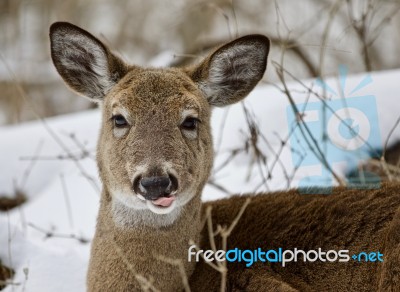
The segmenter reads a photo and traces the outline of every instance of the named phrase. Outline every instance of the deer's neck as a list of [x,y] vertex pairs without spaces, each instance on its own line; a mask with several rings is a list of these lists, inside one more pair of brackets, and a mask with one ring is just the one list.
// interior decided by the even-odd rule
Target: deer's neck
[[[148,210],[133,210],[124,206],[118,202],[113,202],[108,193],[103,193],[95,238],[93,242],[90,267],[88,276],[89,284],[96,285],[97,280],[103,277],[110,277],[109,281],[118,287],[129,289],[142,287],[139,279],[156,279],[156,288],[166,291],[172,291],[179,290],[182,286],[183,277],[178,265],[170,264],[180,262],[183,267],[188,278],[194,270],[194,262],[188,262],[188,250],[190,241],[198,243],[200,234],[200,213],[201,203],[200,196],[196,196],[187,204],[166,215],[155,214]],[[110,270],[118,271],[113,278],[109,276]],[[98,282],[104,283],[104,280]]]

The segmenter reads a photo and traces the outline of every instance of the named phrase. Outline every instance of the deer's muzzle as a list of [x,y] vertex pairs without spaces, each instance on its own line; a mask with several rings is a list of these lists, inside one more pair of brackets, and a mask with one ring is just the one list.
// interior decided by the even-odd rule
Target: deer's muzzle
[[142,196],[147,200],[154,201],[164,197],[166,198],[170,197],[172,193],[176,191],[178,186],[177,183],[177,179],[172,175],[168,175],[166,176],[162,176],[140,177],[134,180],[134,191]]

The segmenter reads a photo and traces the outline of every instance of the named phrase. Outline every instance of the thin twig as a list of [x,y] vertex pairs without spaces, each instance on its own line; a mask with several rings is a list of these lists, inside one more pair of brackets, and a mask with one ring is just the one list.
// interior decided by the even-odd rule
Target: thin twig
[[189,284],[188,278],[186,273],[185,268],[182,262],[182,260],[178,259],[173,259],[166,257],[162,255],[157,255],[156,257],[157,259],[169,264],[177,267],[181,276],[183,285],[184,285],[184,289],[186,292],[190,292],[191,290]]
[[45,239],[52,238],[61,238],[77,240],[79,242],[83,244],[89,243],[91,241],[90,240],[82,236],[77,236],[77,235],[73,233],[69,234],[57,233],[52,230],[46,230],[43,228],[39,227],[36,225],[32,223],[28,222],[28,226],[44,234],[45,236],[44,240]]

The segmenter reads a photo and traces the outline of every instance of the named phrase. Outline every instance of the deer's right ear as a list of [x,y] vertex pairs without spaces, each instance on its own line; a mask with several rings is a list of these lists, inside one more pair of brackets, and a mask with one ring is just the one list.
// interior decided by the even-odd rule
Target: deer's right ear
[[50,26],[51,54],[54,65],[66,84],[79,94],[89,98],[94,101],[100,101],[111,89],[128,71],[128,66],[120,59],[116,56],[112,54],[108,48],[96,38],[84,30],[76,26],[66,22],[56,22]]

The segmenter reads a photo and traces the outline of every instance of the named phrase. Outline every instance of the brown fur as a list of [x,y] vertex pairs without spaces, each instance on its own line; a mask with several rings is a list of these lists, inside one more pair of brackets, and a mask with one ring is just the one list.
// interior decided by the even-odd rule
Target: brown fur
[[[312,195],[298,194],[296,190],[251,196],[251,201],[228,240],[228,248],[255,249],[260,247],[264,250],[281,248],[309,250],[313,249],[332,250],[349,249],[349,255],[363,251],[367,252],[378,251],[384,254],[384,262],[365,263],[351,262],[292,262],[283,267],[278,263],[256,263],[249,269],[242,263],[228,264],[228,291],[400,291],[400,197],[398,184],[385,184],[378,190],[348,190],[337,187],[331,195]],[[212,218],[214,225],[230,225],[242,206],[247,196],[243,196],[207,203],[203,207],[212,206]],[[197,267],[190,281],[192,291],[218,291],[220,286],[220,274],[202,261]],[[202,233],[201,249],[211,249],[207,227]],[[216,235],[217,249],[221,247],[220,237]]]
[[[139,228],[116,228],[110,210],[110,204],[102,201],[95,237],[92,244],[92,251],[88,275],[88,291],[132,291],[145,290],[147,282],[154,282],[154,286],[162,291],[179,291],[182,287],[183,278],[177,267],[163,262],[161,256],[170,259],[187,259],[187,248],[189,240],[198,241],[200,230],[199,225],[199,219],[200,200],[192,200],[189,205],[194,212],[185,212],[179,221],[171,226],[163,228],[155,228],[143,226]],[[187,276],[194,271],[194,264],[182,260]]]
[[[93,241],[88,276],[88,291],[128,291],[145,290],[178,291],[182,289],[184,281],[193,274],[190,283],[195,291],[211,291],[219,289],[219,275],[201,263],[196,268],[194,263],[186,260],[190,240],[207,248],[208,240],[204,232],[200,242],[201,193],[210,173],[213,157],[210,123],[211,107],[231,104],[244,98],[262,77],[266,67],[269,44],[267,37],[256,35],[243,37],[219,48],[197,65],[182,69],[147,69],[125,64],[97,39],[85,31],[67,23],[55,23],[50,30],[52,56],[55,66],[66,83],[77,92],[101,104],[103,120],[98,145],[97,158],[103,189],[95,237]],[[287,291],[336,288],[343,291],[347,288],[393,288],[398,284],[396,266],[398,237],[394,215],[399,202],[394,193],[398,186],[387,186],[379,191],[352,191],[336,190],[337,194],[330,196],[300,196],[290,192],[255,197],[229,240],[230,246],[254,248],[274,246],[306,248],[336,248],[344,246],[351,248],[380,249],[392,256],[383,265],[325,264],[293,264],[284,269],[271,265],[257,265],[248,270],[239,265],[229,265],[228,290],[258,291],[267,289]],[[161,214],[150,201],[140,197],[134,187],[137,177],[166,176],[172,173],[177,179],[176,207],[169,209],[168,214]],[[213,224],[230,224],[245,198],[234,198],[213,203]],[[200,120],[192,130],[183,127],[183,121],[188,117]],[[123,116],[125,123],[121,128],[117,124],[114,116]],[[176,263],[181,263],[183,270],[179,270]],[[355,277],[352,283],[347,272]],[[379,278],[373,277],[373,270]]]

